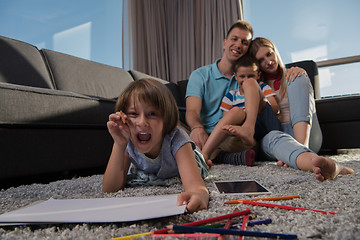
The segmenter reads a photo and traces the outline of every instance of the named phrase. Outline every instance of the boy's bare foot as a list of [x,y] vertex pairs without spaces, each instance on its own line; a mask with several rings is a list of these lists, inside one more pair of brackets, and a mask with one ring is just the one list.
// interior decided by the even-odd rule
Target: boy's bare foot
[[206,163],[209,169],[212,169],[210,168],[214,165],[213,164],[212,160],[206,160]]
[[203,155],[205,162],[210,170],[211,168],[213,165],[213,164],[212,160],[210,160],[207,154],[203,153]]
[[224,130],[226,130],[230,133],[241,138],[242,142],[246,145],[250,147],[251,147],[255,146],[256,142],[253,136],[254,136],[254,130],[251,129],[243,126],[231,125],[225,125],[221,128]]
[[287,167],[289,166],[282,161],[280,159],[277,163],[277,166],[283,167]]
[[312,162],[314,166],[313,171],[317,180],[321,181],[328,180],[332,180],[336,178],[339,174],[344,175],[350,174],[354,174],[354,171],[350,168],[344,166],[338,163],[332,159],[320,156],[318,156],[314,158],[313,157]]

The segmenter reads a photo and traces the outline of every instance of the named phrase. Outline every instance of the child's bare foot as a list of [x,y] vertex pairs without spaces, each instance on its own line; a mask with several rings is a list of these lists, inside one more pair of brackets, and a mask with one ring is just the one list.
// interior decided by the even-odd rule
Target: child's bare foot
[[213,165],[212,159],[211,161],[208,156],[204,151],[203,155],[205,162],[207,165],[209,169],[210,169]]
[[322,181],[327,180],[331,180],[335,179],[339,174],[343,175],[352,174],[355,172],[350,168],[346,167],[336,162],[332,159],[320,156],[318,156],[314,158],[313,157],[312,162],[314,166],[313,171],[317,180]]
[[212,169],[210,168],[214,165],[213,164],[212,160],[206,160],[206,163],[209,169]]
[[282,161],[280,159],[277,163],[277,166],[283,167],[287,167],[289,166]]
[[224,130],[226,130],[230,133],[241,138],[242,142],[246,145],[250,147],[253,147],[256,143],[256,142],[253,136],[254,136],[254,130],[251,129],[243,126],[229,125],[225,125],[221,128]]

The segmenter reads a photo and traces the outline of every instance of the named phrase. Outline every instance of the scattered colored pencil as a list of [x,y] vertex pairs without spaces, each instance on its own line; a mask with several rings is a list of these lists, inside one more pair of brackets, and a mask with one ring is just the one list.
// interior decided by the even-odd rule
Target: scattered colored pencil
[[337,213],[333,212],[329,212],[320,210],[316,210],[312,209],[304,208],[289,206],[273,204],[260,202],[250,201],[244,201],[241,203],[245,204],[259,206],[275,208],[277,208],[289,210],[293,210],[310,211],[319,212],[325,214],[329,214],[334,215]]
[[[250,209],[246,209],[246,210],[236,212],[228,214],[215,217],[198,221],[187,223],[186,223],[181,226],[199,226],[227,219],[245,215],[250,214]],[[164,229],[160,229],[153,232],[155,234],[161,234],[166,233],[170,230],[167,228],[162,228]]]
[[226,225],[224,223],[221,223],[217,224],[207,225],[203,225],[200,227],[213,228],[222,228]]
[[[225,229],[230,229],[230,228],[232,224],[232,218],[229,218],[224,227],[222,228]],[[221,234],[218,238],[218,240],[223,240],[223,236]],[[233,212],[234,213],[239,211],[238,208],[235,208]],[[247,216],[249,215],[244,215]]]
[[112,240],[130,240],[140,237],[152,234],[152,232],[147,232],[145,233],[136,234],[132,235],[126,236],[109,239]]
[[272,219],[264,219],[266,220],[253,221],[249,222],[248,225],[249,226],[259,225],[264,224],[268,224],[272,222]]
[[[268,224],[272,222],[272,220],[270,219],[266,219],[264,220],[254,221],[248,222],[247,226],[253,226],[257,225]],[[231,226],[232,229],[241,229],[242,223],[238,224],[236,224]]]
[[190,232],[195,232],[200,233],[198,232],[213,233],[217,233],[225,235],[230,235],[247,236],[260,237],[288,239],[297,239],[297,235],[293,234],[274,233],[266,232],[247,231],[237,230],[226,229],[212,228],[195,227],[191,226],[182,226],[175,225],[171,226],[168,226],[168,229],[175,230],[173,231]]
[[151,237],[155,239],[163,239],[168,237],[179,238],[204,238],[217,237],[221,236],[220,234],[212,233],[190,233],[184,234],[186,233],[182,233],[180,234],[152,234]]
[[[245,215],[243,220],[242,225],[240,230],[244,231],[245,230],[246,230],[247,225],[249,217],[249,215]],[[241,236],[240,235],[239,240],[243,240],[243,236]]]
[[243,202],[244,201],[272,201],[287,200],[296,198],[300,198],[300,195],[293,195],[289,196],[274,197],[262,198],[247,199],[235,200],[231,200],[223,203],[226,204],[239,204]]

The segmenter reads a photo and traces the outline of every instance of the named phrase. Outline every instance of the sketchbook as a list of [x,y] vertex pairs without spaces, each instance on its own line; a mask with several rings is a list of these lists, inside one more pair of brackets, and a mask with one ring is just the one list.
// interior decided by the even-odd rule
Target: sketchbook
[[48,223],[96,223],[119,222],[126,222],[143,220],[177,215],[185,213],[186,205],[177,206],[177,195],[160,195],[162,196],[140,197],[110,198],[76,199],[51,199],[30,205],[26,207],[0,215],[0,225]]

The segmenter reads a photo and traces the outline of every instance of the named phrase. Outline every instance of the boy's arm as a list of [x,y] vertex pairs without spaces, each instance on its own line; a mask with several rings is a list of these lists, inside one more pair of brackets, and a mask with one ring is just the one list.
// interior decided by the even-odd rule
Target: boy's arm
[[275,115],[278,116],[276,115],[280,114],[280,109],[278,104],[274,95],[272,96],[268,96],[267,99],[269,102]]
[[190,212],[194,212],[208,207],[209,197],[209,193],[200,174],[198,167],[196,162],[194,153],[190,143],[186,143],[176,152],[175,157],[178,167],[182,183],[185,191],[178,196],[178,206],[185,202],[187,205],[187,210]]

